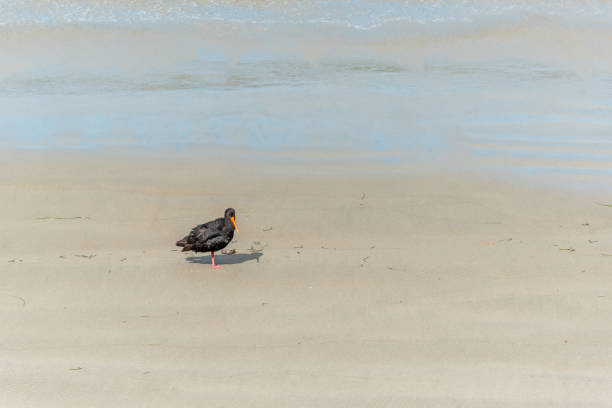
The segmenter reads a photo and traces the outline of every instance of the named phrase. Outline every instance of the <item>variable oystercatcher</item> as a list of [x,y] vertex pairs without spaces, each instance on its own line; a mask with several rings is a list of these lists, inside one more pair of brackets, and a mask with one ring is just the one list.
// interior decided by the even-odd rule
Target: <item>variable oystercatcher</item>
[[175,244],[182,247],[182,252],[188,251],[201,252],[211,252],[212,268],[222,268],[215,264],[214,253],[226,247],[231,241],[234,234],[234,230],[238,231],[235,220],[235,211],[232,207],[225,210],[225,216],[209,222],[194,227],[189,234]]

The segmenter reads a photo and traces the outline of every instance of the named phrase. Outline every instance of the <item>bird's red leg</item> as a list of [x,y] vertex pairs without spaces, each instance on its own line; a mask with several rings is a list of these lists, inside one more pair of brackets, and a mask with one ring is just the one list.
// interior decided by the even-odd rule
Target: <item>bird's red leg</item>
[[214,253],[215,252],[211,252],[212,266],[213,269],[219,269],[223,267],[221,266],[219,266],[215,264]]

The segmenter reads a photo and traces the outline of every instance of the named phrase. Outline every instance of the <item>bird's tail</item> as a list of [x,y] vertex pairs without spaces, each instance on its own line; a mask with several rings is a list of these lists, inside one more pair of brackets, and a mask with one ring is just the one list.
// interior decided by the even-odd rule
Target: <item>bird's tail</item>
[[181,252],[192,250],[193,246],[193,245],[188,243],[186,239],[185,238],[181,240],[176,242],[176,246],[183,247],[182,251]]
[[[184,238],[176,242],[176,246],[183,247],[183,251],[186,251],[191,249],[191,244],[188,243],[188,237],[184,237]],[[188,248],[190,249],[187,249]]]

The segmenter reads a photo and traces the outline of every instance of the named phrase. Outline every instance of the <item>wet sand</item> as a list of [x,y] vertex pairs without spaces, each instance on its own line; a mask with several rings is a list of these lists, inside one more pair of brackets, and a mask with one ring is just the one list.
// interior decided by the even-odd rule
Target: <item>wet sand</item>
[[[404,171],[397,167],[296,163],[263,164],[246,161],[220,165],[195,157],[187,160],[98,155],[20,154],[2,157],[3,173],[0,177],[0,280],[0,407],[458,407],[608,407],[612,392],[612,212],[605,197],[539,189],[449,172]],[[181,254],[173,245],[191,226],[218,216],[229,206],[236,208],[240,234],[230,246],[238,253],[216,258],[225,269],[211,271],[209,255]]]

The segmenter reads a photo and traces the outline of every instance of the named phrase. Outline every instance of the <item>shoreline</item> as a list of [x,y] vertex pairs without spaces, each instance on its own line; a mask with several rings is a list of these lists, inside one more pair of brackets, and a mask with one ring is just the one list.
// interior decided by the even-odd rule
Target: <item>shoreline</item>
[[486,183],[497,183],[550,193],[564,193],[604,202],[612,201],[612,193],[607,192],[612,186],[607,176],[611,170],[596,161],[583,160],[569,163],[564,160],[527,160],[510,157],[480,156],[459,151],[442,151],[423,155],[421,151],[407,152],[369,151],[357,149],[353,151],[290,150],[270,151],[257,151],[229,146],[210,147],[195,145],[190,149],[171,149],[134,147],[82,149],[3,149],[0,153],[0,162],[20,168],[16,175],[6,172],[0,179],[10,183],[12,178],[43,168],[39,163],[58,163],[63,162],[75,169],[93,163],[102,168],[106,167],[112,171],[112,167],[147,166],[153,162],[171,174],[176,172],[178,177],[185,176],[172,167],[181,167],[192,161],[207,162],[225,172],[236,172],[243,177],[252,177],[251,168],[269,175],[287,173],[314,177],[357,176],[372,177],[391,176],[451,177],[459,180],[473,180]]

